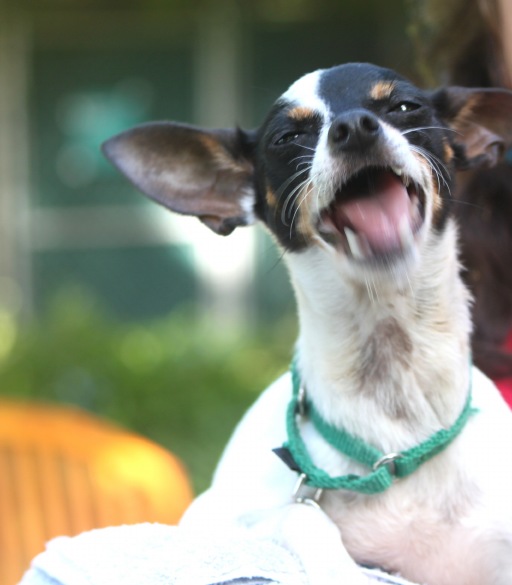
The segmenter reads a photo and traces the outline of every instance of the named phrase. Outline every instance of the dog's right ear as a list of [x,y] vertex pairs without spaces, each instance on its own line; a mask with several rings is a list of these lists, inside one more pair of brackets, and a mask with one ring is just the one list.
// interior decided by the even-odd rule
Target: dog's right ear
[[238,226],[247,225],[254,222],[255,191],[253,182],[254,166],[252,161],[254,140],[253,134],[238,129],[230,130],[204,130],[191,126],[167,122],[157,122],[137,126],[106,141],[102,146],[103,153],[142,192],[169,209],[178,213],[196,216],[216,233],[227,236]]

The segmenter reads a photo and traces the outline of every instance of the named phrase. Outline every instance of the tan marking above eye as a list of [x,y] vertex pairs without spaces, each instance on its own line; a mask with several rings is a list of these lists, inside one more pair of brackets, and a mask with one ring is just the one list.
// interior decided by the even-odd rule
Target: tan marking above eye
[[395,85],[394,82],[382,81],[376,83],[372,88],[370,92],[370,97],[374,100],[382,100],[386,99],[390,97],[393,91]]
[[302,120],[315,117],[317,114],[313,109],[303,106],[298,106],[289,110],[287,114],[289,118],[296,120]]

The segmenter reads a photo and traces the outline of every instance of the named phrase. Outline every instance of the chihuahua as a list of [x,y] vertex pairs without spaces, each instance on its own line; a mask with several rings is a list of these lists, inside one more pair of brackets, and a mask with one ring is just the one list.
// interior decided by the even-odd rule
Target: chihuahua
[[451,213],[454,174],[460,170],[494,166],[512,140],[512,93],[503,90],[450,87],[424,92],[394,71],[369,64],[352,63],[310,73],[297,80],[275,103],[261,127],[254,131],[227,129],[208,130],[164,121],[138,126],[105,142],[104,154],[145,194],[176,213],[194,215],[219,235],[227,235],[235,229],[261,220],[282,248],[296,296],[300,328],[292,370],[267,389],[238,426],[218,466],[211,488],[193,503],[181,523],[205,532],[212,526],[237,527],[276,540],[296,554],[311,585],[358,585],[368,582],[362,566],[375,566],[427,585],[508,585],[512,584],[512,416],[492,383],[470,361],[470,297],[461,280],[457,248],[457,228]]

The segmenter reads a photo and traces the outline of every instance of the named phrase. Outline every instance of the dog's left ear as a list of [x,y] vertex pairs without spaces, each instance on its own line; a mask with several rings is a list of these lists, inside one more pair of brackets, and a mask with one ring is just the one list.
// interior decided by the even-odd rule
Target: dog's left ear
[[142,192],[169,209],[181,214],[196,216],[211,229],[221,235],[228,235],[238,226],[254,223],[253,211],[255,196],[252,156],[254,141],[251,134],[238,129],[228,130],[205,130],[192,126],[167,122],[156,122],[137,126],[106,141],[101,147],[105,155]]
[[440,117],[454,132],[452,139],[454,143],[463,146],[462,152],[456,159],[456,165],[461,170],[477,167],[492,167],[501,159],[506,149],[512,144],[512,92],[500,89],[474,89],[454,86],[443,88],[431,94],[432,101]]

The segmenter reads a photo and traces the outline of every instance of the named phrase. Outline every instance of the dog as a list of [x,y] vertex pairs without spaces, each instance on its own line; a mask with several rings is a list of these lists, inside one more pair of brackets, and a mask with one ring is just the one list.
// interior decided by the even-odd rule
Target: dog
[[431,585],[511,585],[512,577],[512,416],[492,383],[470,363],[470,296],[461,280],[451,194],[456,172],[495,165],[512,139],[512,93],[504,90],[447,87],[425,92],[394,71],[369,64],[352,63],[313,72],[300,78],[277,100],[259,129],[204,129],[165,121],[140,125],[108,140],[103,147],[106,155],[143,193],[174,212],[196,216],[214,232],[226,236],[238,227],[262,221],[283,250],[296,296],[300,328],[292,370],[266,390],[238,425],[216,471],[211,488],[191,505],[182,524],[206,532],[211,526],[239,527],[278,541],[298,556],[312,585],[366,584],[360,565],[377,566],[419,583]]

